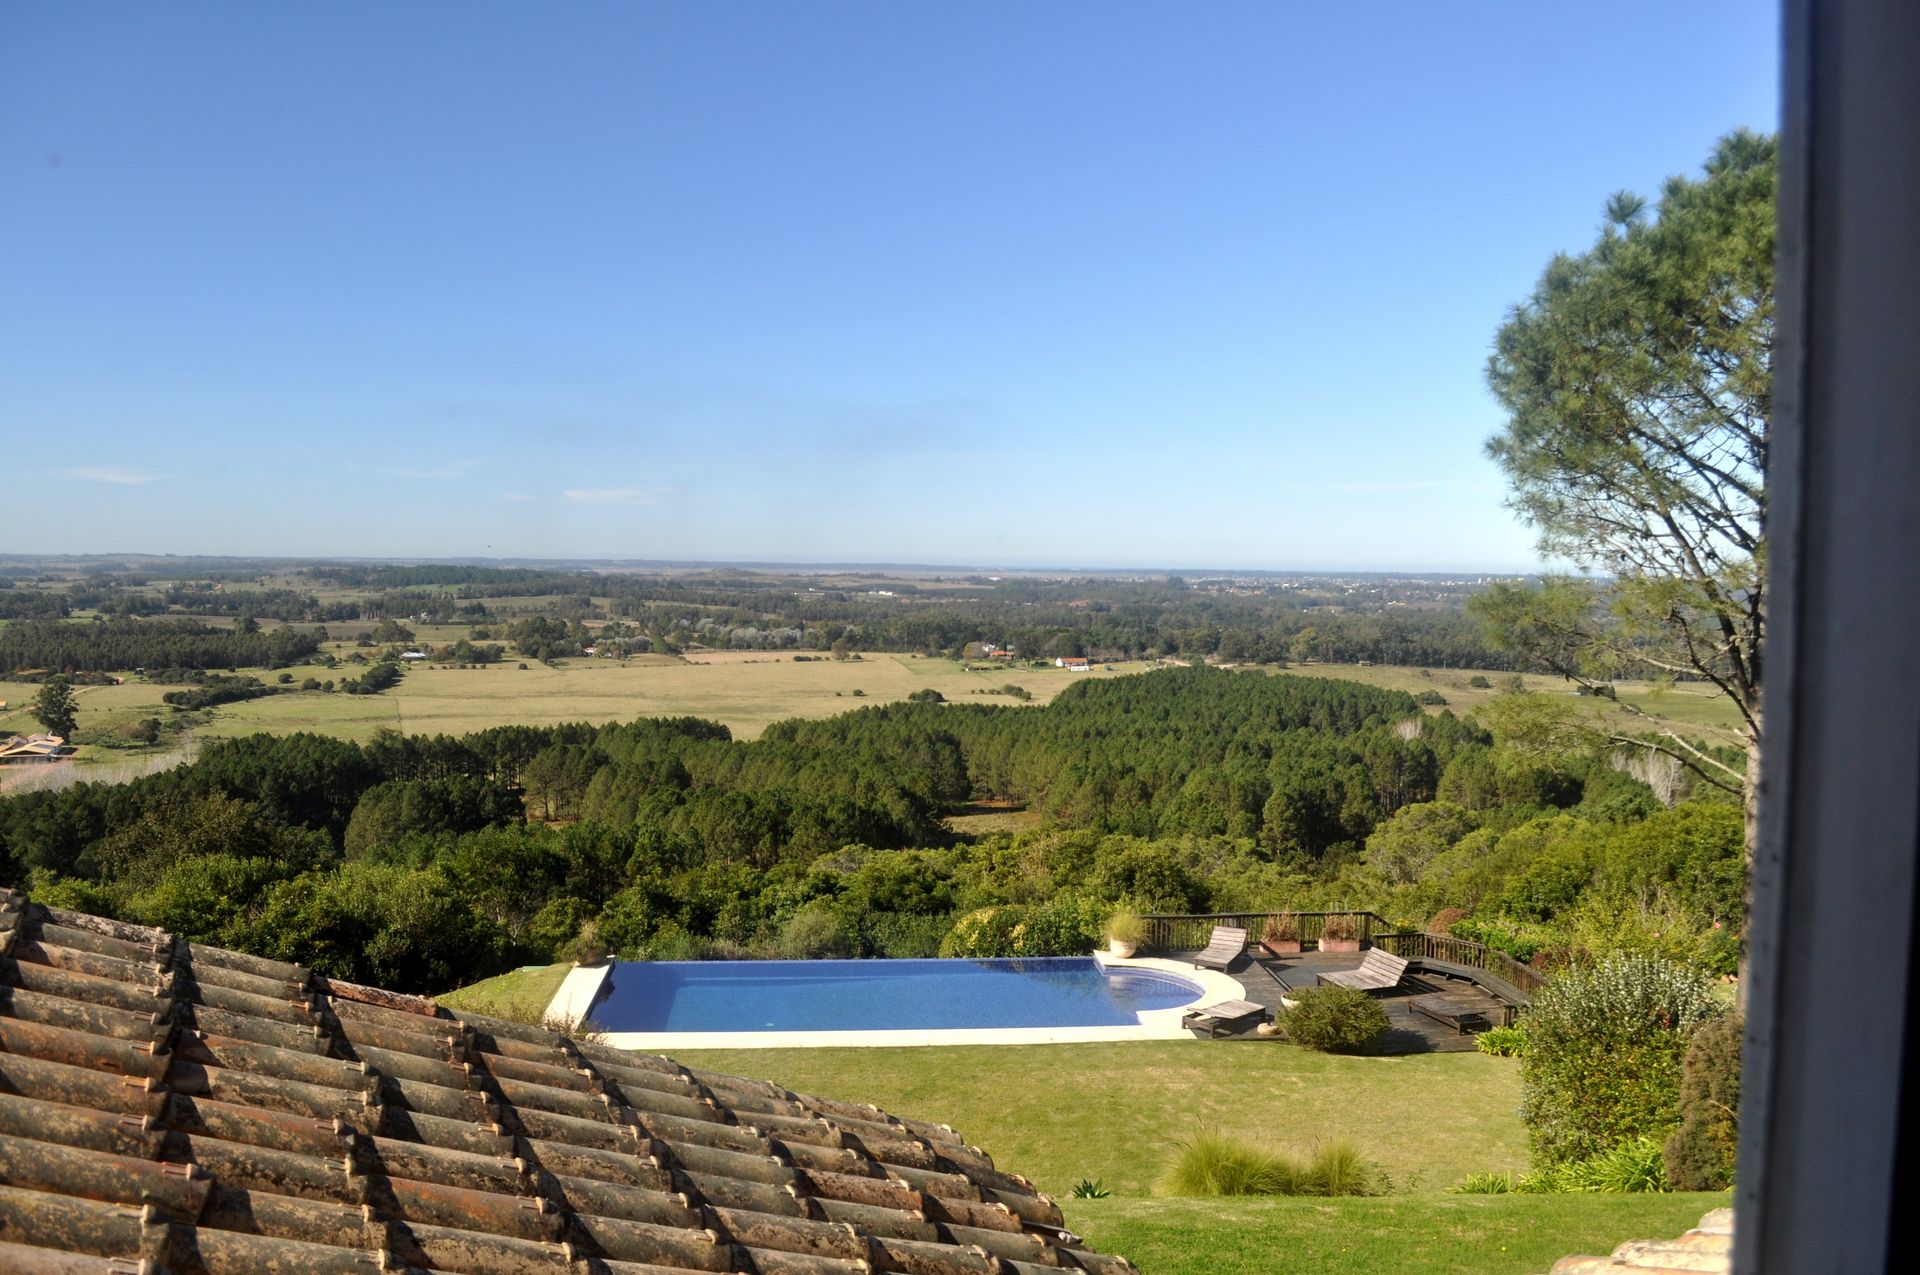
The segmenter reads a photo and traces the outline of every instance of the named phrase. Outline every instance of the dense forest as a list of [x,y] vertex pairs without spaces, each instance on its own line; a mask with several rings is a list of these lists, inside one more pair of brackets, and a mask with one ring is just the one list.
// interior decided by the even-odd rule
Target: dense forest
[[120,618],[88,623],[29,620],[0,627],[0,671],[104,672],[143,669],[226,669],[285,666],[316,653],[323,635],[281,627],[267,632],[256,624],[222,629],[189,619],[147,620]]
[[[1740,812],[1730,804],[1684,799],[1670,808],[1605,754],[1543,756],[1451,715],[1423,716],[1410,696],[1349,683],[1192,667],[1072,686],[1047,708],[907,703],[776,725],[750,743],[695,718],[493,729],[460,738],[383,735],[365,746],[308,734],[212,743],[193,763],[127,783],[18,794],[0,801],[0,876],[47,898],[404,989],[436,991],[525,962],[588,956],[1040,954],[1088,950],[1115,905],[1147,910],[1368,907],[1405,923],[1455,926],[1528,959],[1555,960],[1580,950],[1647,945],[1718,971],[1730,965],[1740,906]],[[1033,831],[968,838],[949,832],[944,815],[980,798],[1027,806],[1045,818]]]

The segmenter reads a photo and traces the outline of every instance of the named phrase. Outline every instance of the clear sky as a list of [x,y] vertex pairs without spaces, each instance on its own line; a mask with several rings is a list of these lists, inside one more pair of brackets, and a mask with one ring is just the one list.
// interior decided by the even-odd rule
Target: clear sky
[[53,4],[0,2],[0,550],[878,561],[986,565],[1511,569],[1534,561],[1480,444],[1501,422],[1481,378],[1493,331],[1555,251],[1590,245],[1606,194],[1695,168],[1726,130],[1776,127],[1777,15],[1763,0],[1624,3],[523,3]]

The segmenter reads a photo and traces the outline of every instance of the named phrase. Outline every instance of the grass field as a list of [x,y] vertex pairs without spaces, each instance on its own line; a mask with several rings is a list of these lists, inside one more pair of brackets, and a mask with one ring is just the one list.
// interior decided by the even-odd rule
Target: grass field
[[[484,668],[414,667],[394,690],[372,697],[302,691],[216,708],[194,732],[203,738],[309,730],[364,741],[382,727],[408,732],[461,734],[505,723],[543,725],[569,721],[605,722],[652,715],[693,715],[724,722],[741,738],[754,738],[771,722],[793,717],[823,717],[869,704],[893,702],[929,686],[956,703],[1017,703],[994,690],[1010,682],[1031,691],[1033,704],[1045,704],[1075,680],[1121,676],[1153,667],[1145,662],[1096,667],[1090,674],[1052,668],[994,668],[973,672],[953,660],[898,654],[869,654],[859,660],[798,662],[785,653],[712,651],[687,657],[641,656],[625,662],[579,659],[519,669],[515,660]],[[1511,675],[1486,674],[1490,689],[1469,686],[1475,671],[1316,663],[1273,674],[1337,678],[1416,693],[1434,689],[1462,716],[1498,693]],[[1647,683],[1620,683],[1620,698],[1686,731],[1726,743],[1739,743],[1737,714],[1729,702],[1698,687],[1657,688]],[[160,697],[168,688],[131,679],[119,686],[77,687],[81,732],[108,731],[145,717],[170,717]],[[0,734],[38,730],[26,709],[33,687],[8,684],[11,709],[0,713]],[[1580,703],[1617,725],[1634,730],[1635,720],[1602,699],[1581,699]],[[356,676],[359,667],[289,669],[297,683],[310,675],[323,680]],[[1527,676],[1526,685],[1543,693],[1566,694],[1566,684],[1555,677]],[[111,750],[86,749],[82,760],[115,755]]]
[[487,979],[435,998],[438,1002],[448,1007],[515,1021],[536,1024],[542,1023],[546,1009],[572,965],[564,962],[547,966],[526,967]]
[[[1514,674],[1464,670],[1340,664],[1296,665],[1275,675],[1337,678],[1416,694],[1426,690],[1438,691],[1449,702],[1444,706],[1462,717],[1509,686]],[[1742,744],[1740,714],[1731,702],[1703,683],[1662,687],[1649,682],[1623,681],[1616,684],[1619,700],[1673,725],[1676,729],[1720,743]],[[1630,714],[1598,697],[1581,697],[1578,702],[1599,716],[1607,725],[1633,732],[1645,728]],[[1572,686],[1560,677],[1529,674],[1521,678],[1528,689],[1543,694],[1569,695]],[[1490,688],[1475,688],[1468,683],[1476,675],[1487,678]]]
[[[643,716],[688,714],[725,722],[741,738],[754,738],[772,721],[795,717],[824,717],[870,704],[894,702],[929,686],[955,702],[1014,704],[1013,698],[991,692],[1009,682],[1026,688],[1037,705],[1048,702],[1074,680],[1116,677],[1149,666],[1128,663],[1079,674],[1052,667],[966,671],[958,661],[901,654],[869,654],[858,660],[797,662],[781,653],[727,652],[688,657],[644,656],[628,661],[577,659],[519,669],[516,661],[465,669],[429,666],[411,668],[399,686],[379,696],[291,692],[217,708],[197,733],[209,739],[265,732],[313,731],[366,741],[381,727],[416,733],[462,734],[506,723],[542,725],[571,721],[624,721]],[[160,697],[171,688],[130,679],[122,685],[77,687],[81,731],[110,730],[148,716],[170,716]],[[0,716],[0,732],[38,730],[25,708],[34,688],[21,684],[22,695],[13,710]],[[296,684],[310,676],[323,680],[357,676],[360,667],[323,668],[303,666],[290,669]],[[271,684],[278,672],[260,675]]]
[[[1008,1168],[1059,1198],[1070,1225],[1103,1250],[1125,1254],[1150,1275],[1248,1275],[1269,1271],[1427,1275],[1444,1272],[1537,1273],[1572,1252],[1606,1253],[1626,1238],[1677,1236],[1725,1196],[1458,1196],[1447,1190],[1469,1172],[1525,1168],[1525,1135],[1519,1120],[1517,1063],[1476,1054],[1420,1055],[1391,1059],[1334,1057],[1270,1043],[1173,1041],[1086,1045],[679,1052],[685,1064],[769,1079],[795,1090],[877,1105],[898,1114],[949,1123]],[[1347,1139],[1387,1170],[1392,1193],[1378,1198],[1332,1200],[1297,1198],[1176,1199],[1152,1194],[1167,1157],[1185,1136],[1209,1128],[1300,1151],[1324,1140]],[[1067,1193],[1081,1179],[1099,1179],[1114,1195],[1105,1200],[1072,1200]]]

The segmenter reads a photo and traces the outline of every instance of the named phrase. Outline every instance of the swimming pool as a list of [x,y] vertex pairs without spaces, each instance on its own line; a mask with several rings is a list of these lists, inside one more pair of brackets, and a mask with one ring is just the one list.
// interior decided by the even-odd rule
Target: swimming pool
[[975,960],[931,959],[692,962],[616,962],[602,985],[589,1017],[609,1033],[696,1035],[748,1033],[953,1033],[989,1030],[1134,1028],[1194,1002],[1207,991],[1198,979],[1138,964],[1105,966],[1091,957]]

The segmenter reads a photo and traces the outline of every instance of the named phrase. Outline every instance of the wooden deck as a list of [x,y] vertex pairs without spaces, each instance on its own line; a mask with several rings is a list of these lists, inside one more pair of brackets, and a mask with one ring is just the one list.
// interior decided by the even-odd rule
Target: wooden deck
[[[1470,1025],[1477,1014],[1487,1026],[1505,1022],[1506,1004],[1472,982],[1429,972],[1412,976],[1396,991],[1374,993],[1388,1012],[1390,1027],[1373,1052],[1390,1055],[1429,1052],[1469,1052],[1475,1049],[1473,1034],[1414,1010],[1413,1002],[1419,998],[1446,1017],[1464,1018]],[[1250,952],[1226,971],[1244,987],[1246,999],[1279,1011],[1285,990],[1275,975],[1297,990],[1315,986],[1318,973],[1357,968],[1363,958],[1358,954],[1327,954],[1311,951],[1278,959]],[[1249,1028],[1232,1035],[1233,1039],[1267,1040]],[[1168,959],[1185,960],[1198,953],[1176,953]]]

